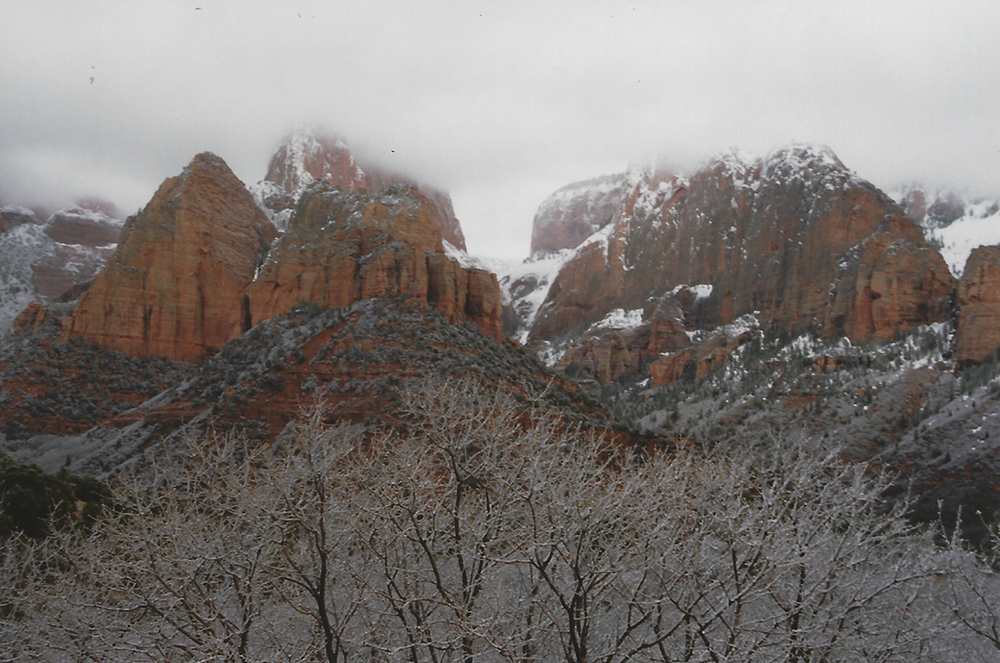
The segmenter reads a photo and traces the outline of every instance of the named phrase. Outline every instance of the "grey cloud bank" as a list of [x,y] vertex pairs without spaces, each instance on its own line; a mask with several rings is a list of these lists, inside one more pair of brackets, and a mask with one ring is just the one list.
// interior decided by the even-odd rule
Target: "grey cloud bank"
[[628,163],[658,156],[684,170],[731,146],[759,155],[794,140],[830,145],[850,168],[884,188],[908,181],[963,187],[983,195],[1000,195],[1000,44],[994,32],[1000,18],[1000,2],[729,3],[661,2],[375,2],[357,3],[181,2],[177,3],[6,1],[0,5],[0,198],[7,203],[63,203],[83,195],[103,195],[130,212],[146,202],[164,178],[177,173],[197,151],[214,150],[249,184],[261,178],[275,144],[295,125],[325,125],[380,162],[451,191],[472,253],[517,259],[527,255],[533,211],[545,196],[570,181],[624,169]]

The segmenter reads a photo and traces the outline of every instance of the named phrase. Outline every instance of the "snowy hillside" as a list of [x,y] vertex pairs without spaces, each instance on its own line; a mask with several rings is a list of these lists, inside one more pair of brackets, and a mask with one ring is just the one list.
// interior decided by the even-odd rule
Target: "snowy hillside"
[[953,274],[957,277],[961,275],[970,253],[978,246],[1000,244],[1000,211],[997,211],[995,205],[989,206],[982,204],[971,208],[970,212],[945,227],[936,229],[925,229],[925,234],[929,240],[940,246],[940,250]]
[[497,275],[504,301],[512,305],[518,319],[518,326],[514,337],[521,343],[525,342],[538,311],[546,299],[550,287],[564,264],[576,254],[576,249],[564,249],[556,252],[532,257],[520,262],[486,261],[486,266]]
[[0,233],[0,337],[10,331],[13,320],[31,301],[42,302],[54,301],[72,287],[89,281],[99,272],[114,249],[123,224],[102,212],[78,207],[71,207],[55,213],[41,225],[33,213],[22,208],[5,207],[0,212],[4,219],[5,232]]
[[41,226],[31,223],[24,223],[0,234],[0,338],[11,330],[14,319],[29,303],[42,299],[33,283],[33,266],[45,257],[53,254],[55,250],[55,242],[45,234]]
[[907,214],[921,225],[928,240],[938,246],[953,275],[960,277],[967,259],[972,250],[978,246],[1000,244],[1000,201],[973,197],[948,189],[925,188],[918,185],[909,185],[889,192],[890,197],[902,207]]

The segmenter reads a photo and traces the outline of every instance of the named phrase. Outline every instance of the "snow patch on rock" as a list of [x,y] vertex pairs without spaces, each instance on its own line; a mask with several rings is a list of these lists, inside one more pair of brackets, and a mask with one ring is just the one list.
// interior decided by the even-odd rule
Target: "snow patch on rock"
[[617,330],[634,329],[638,327],[642,324],[642,318],[643,310],[639,309],[627,310],[619,308],[611,311],[601,320],[594,325],[593,328],[613,329]]

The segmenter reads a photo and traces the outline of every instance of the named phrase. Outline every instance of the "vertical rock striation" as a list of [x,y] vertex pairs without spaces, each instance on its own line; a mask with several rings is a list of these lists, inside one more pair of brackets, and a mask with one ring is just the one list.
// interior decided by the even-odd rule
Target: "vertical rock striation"
[[250,284],[264,252],[277,233],[242,184],[221,158],[207,152],[197,155],[179,176],[167,179],[144,209],[127,220],[117,248],[87,293],[82,296],[69,323],[68,336],[83,336],[104,346],[134,356],[157,355],[184,361],[199,361],[248,328],[243,290]]

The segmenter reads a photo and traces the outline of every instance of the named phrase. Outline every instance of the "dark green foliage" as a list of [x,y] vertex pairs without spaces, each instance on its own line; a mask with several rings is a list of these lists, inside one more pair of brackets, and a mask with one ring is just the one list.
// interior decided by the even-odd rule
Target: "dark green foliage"
[[101,507],[109,501],[109,490],[96,479],[72,475],[64,469],[54,475],[44,473],[36,467],[17,462],[0,452],[0,539],[6,539],[15,533],[20,532],[32,538],[42,538],[49,534],[49,522],[89,524],[99,514]]

